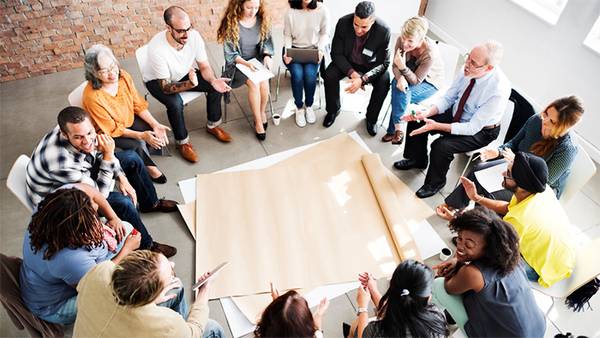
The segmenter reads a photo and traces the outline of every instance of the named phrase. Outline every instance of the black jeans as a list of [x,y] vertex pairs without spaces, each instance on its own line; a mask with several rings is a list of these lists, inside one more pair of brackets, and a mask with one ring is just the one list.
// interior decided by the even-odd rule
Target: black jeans
[[[165,94],[160,87],[158,80],[152,80],[144,84],[152,96],[166,106],[168,118],[174,134],[176,142],[184,140],[188,137],[188,132],[186,128],[183,112],[184,108],[183,101],[178,93],[172,94]],[[222,94],[217,91],[202,77],[201,73],[197,70],[198,85],[187,91],[207,92],[207,118],[209,122],[218,122],[221,118],[221,100]],[[187,75],[179,81],[186,81],[190,78]]]
[[[491,193],[485,190],[478,181],[474,172],[491,167],[507,162],[503,159],[496,160],[487,162],[481,162],[474,166],[473,168],[466,177],[475,183],[478,193],[487,198],[498,200],[510,201],[513,194],[511,191],[504,189]],[[461,183],[459,184],[450,195],[446,196],[445,203],[455,209],[461,209],[466,207],[469,203],[469,199]]]
[[[157,166],[150,157],[150,153],[156,155],[161,153],[160,151],[150,147],[145,141],[126,137],[116,137],[114,139],[116,147],[123,150],[133,150],[140,156],[143,161],[145,166]],[[132,130],[142,132],[150,130],[151,131],[152,129],[145,121],[136,115],[132,126],[128,128]]]
[[[327,114],[336,114],[340,108],[340,80],[347,76],[347,74],[343,73],[332,61],[326,69],[323,76],[324,82],[326,101],[326,108]],[[387,70],[379,76],[371,79],[369,83],[373,85],[373,90],[368,105],[366,115],[366,120],[371,123],[376,123],[384,101],[388,93],[390,86],[390,76]],[[364,74],[369,70],[366,68],[353,64],[353,69]]]
[[158,199],[156,191],[149,175],[142,160],[137,153],[131,150],[115,152],[115,155],[119,161],[122,168],[131,186],[135,189],[139,206],[142,211],[149,211],[158,203]]
[[[413,136],[409,136],[412,131],[424,126],[424,121],[417,122],[413,121],[407,124],[406,142],[404,152],[404,158],[417,161],[419,165],[426,165],[428,162],[427,145],[429,135],[438,134],[442,135],[431,144],[431,152],[429,156],[430,161],[425,180],[425,184],[432,185],[441,185],[445,183],[446,179],[446,175],[450,164],[454,158],[454,154],[467,152],[478,149],[485,146],[498,137],[500,129],[500,126],[494,128],[484,129],[473,135],[454,135],[437,131],[428,132]],[[431,119],[441,123],[452,123],[452,110],[450,109],[444,113],[433,116]]]

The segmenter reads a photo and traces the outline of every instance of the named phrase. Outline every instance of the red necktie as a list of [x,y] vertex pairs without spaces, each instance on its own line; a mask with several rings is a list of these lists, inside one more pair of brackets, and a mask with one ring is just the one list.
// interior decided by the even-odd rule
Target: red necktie
[[468,98],[475,83],[475,78],[471,79],[469,84],[462,96],[459,102],[459,104],[456,112],[454,116],[452,121],[455,122],[460,122],[460,120],[464,111],[464,106]]

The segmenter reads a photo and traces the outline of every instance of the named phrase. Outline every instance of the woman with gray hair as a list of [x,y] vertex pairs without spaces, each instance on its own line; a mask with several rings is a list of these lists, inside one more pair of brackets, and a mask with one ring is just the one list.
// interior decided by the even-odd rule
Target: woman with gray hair
[[154,183],[166,183],[166,177],[157,167],[150,157],[150,151],[154,154],[159,153],[160,149],[168,144],[168,139],[166,133],[169,128],[159,123],[148,111],[148,104],[138,93],[131,77],[126,71],[120,68],[119,64],[111,50],[104,45],[98,44],[87,49],[85,56],[85,78],[89,81],[83,92],[83,107],[91,116],[97,129],[114,138],[116,147],[126,150],[130,149],[136,151],[142,159]]

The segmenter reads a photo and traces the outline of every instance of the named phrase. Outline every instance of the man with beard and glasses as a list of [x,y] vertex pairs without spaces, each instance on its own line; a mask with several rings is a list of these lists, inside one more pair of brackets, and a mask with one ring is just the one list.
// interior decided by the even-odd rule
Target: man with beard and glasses
[[221,94],[232,90],[228,84],[229,79],[216,77],[209,63],[204,42],[198,31],[194,30],[189,17],[183,8],[176,6],[171,6],[165,10],[164,15],[166,29],[156,34],[148,44],[148,61],[141,71],[144,82],[149,92],[159,101],[166,106],[168,118],[174,134],[177,148],[184,159],[193,163],[198,161],[198,157],[190,142],[183,114],[184,105],[180,93],[187,91],[207,92],[207,131],[222,142],[230,142],[232,137],[219,127],[221,120]]
[[519,236],[522,264],[529,279],[537,282],[546,288],[561,280],[570,277],[575,264],[576,254],[574,248],[573,241],[568,228],[570,222],[565,212],[559,203],[552,189],[548,188],[548,169],[544,159],[529,153],[517,152],[513,162],[509,164],[504,176],[503,187],[513,192],[510,202],[486,198],[477,192],[475,183],[462,176],[461,181],[470,200],[478,204],[491,209],[497,213],[504,216],[504,220],[513,225]]

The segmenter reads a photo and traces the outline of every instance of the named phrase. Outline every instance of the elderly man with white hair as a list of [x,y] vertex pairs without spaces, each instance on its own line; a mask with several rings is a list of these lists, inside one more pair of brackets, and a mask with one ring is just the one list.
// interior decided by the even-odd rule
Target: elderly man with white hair
[[[430,197],[440,191],[445,185],[447,172],[455,154],[475,150],[485,146],[498,137],[500,129],[500,122],[506,109],[511,89],[510,82],[498,66],[503,54],[502,45],[495,41],[489,41],[473,48],[467,56],[462,73],[457,76],[446,93],[425,111],[404,115],[402,119],[409,122],[407,126],[407,136],[403,159],[394,163],[394,167],[399,170],[424,169],[429,165],[424,184],[415,194],[420,198]],[[431,145],[431,153],[428,158],[427,149],[428,137],[432,134],[442,134]]]

